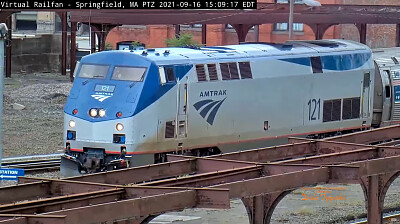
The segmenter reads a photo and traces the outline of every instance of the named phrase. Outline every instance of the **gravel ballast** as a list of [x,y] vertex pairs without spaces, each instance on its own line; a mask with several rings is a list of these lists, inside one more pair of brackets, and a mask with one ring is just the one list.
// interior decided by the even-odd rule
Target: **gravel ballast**
[[[5,78],[4,99],[3,132],[3,156],[5,157],[55,153],[63,149],[62,141],[63,123],[63,107],[72,85],[68,76],[63,76],[56,74],[47,73],[45,74],[33,74],[27,75],[13,74],[11,78]],[[23,105],[24,109],[14,109],[13,104]]]

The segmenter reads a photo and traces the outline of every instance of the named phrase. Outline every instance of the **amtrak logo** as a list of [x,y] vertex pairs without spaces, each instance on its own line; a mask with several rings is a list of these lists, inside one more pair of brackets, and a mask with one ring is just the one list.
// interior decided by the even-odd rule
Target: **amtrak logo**
[[91,95],[93,98],[101,102],[102,102],[108,98],[112,96],[102,95]]
[[205,100],[202,100],[198,102],[193,105],[196,110],[199,111],[200,115],[211,125],[213,125],[214,120],[219,109],[222,104],[225,101],[226,97],[225,99],[216,101],[214,100],[209,99]]

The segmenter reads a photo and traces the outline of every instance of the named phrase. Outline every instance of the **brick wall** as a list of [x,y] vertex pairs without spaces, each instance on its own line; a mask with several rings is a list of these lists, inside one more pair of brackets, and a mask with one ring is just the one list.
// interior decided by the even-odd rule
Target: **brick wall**
[[[138,41],[144,43],[148,48],[159,47],[165,47],[165,39],[175,36],[174,26],[124,26],[115,28],[111,31],[107,38],[107,42],[111,43],[115,47],[117,42],[124,41]],[[367,25],[367,45],[373,48],[382,47],[393,47],[395,44],[395,25]],[[225,24],[220,25],[207,25],[207,46],[237,44],[238,40],[237,35],[234,29],[229,29],[225,28]],[[331,27],[325,32],[324,39],[341,38],[359,41],[359,33],[356,26],[349,24],[337,25]],[[274,24],[261,24],[259,30],[259,40],[262,42],[275,42],[280,43],[285,42],[288,38],[288,31],[274,31]],[[377,4],[398,5],[399,0],[318,0],[323,4]],[[302,32],[294,32],[293,39],[302,40],[314,40],[315,36],[312,30],[308,25],[304,24],[304,28]],[[201,43],[201,28],[185,28],[181,27],[181,32],[187,32],[193,34],[194,38],[197,42]],[[250,30],[245,41],[256,41],[254,30]],[[273,3],[275,0],[260,0],[258,2]]]
[[[175,35],[174,26],[122,26],[113,29],[109,34],[106,41],[116,47],[116,43],[122,41],[138,41],[144,43],[148,48],[161,47],[165,47],[165,39],[173,37]],[[226,24],[216,25],[207,25],[207,38],[206,42],[208,46],[235,44],[238,44],[238,38],[234,29],[226,28]],[[264,24],[260,25],[259,32],[260,33],[259,40],[263,42],[285,42],[288,38],[288,31],[274,31],[274,27],[273,24]],[[303,32],[294,32],[294,39],[302,40],[307,39],[311,40],[315,39],[315,35],[309,26],[305,25]],[[201,43],[201,28],[186,28],[182,27],[180,32],[185,32],[193,34],[195,40],[199,43]],[[339,28],[335,26],[327,31],[324,38],[339,38]],[[250,30],[246,38],[246,42],[251,42],[256,40],[254,30]],[[323,4],[334,4],[339,2],[342,0],[319,0]],[[259,0],[259,2],[272,3],[275,1],[273,0]]]
[[[376,24],[367,24],[367,45],[372,48],[391,47],[395,47],[395,39],[396,25]],[[342,0],[344,4],[367,5],[399,5],[399,0]],[[341,31],[340,36],[341,38],[359,41],[359,36],[357,28],[353,25],[345,24],[347,25],[341,25]]]

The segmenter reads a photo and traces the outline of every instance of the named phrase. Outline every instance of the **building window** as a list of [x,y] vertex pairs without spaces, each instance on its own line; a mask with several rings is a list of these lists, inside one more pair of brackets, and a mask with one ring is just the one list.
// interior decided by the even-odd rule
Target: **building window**
[[[230,24],[226,24],[225,27],[227,29],[234,29],[234,27]],[[256,29],[255,28],[255,26],[253,26],[249,29],[252,30]]]
[[[288,31],[289,29],[288,23],[275,23],[274,26],[274,30],[277,31]],[[303,23],[293,23],[293,31],[298,32],[303,32]]]
[[[274,26],[274,30],[277,31],[287,31],[289,30],[289,26],[288,23],[275,23]],[[293,31],[298,32],[303,32],[303,23],[293,23]],[[278,2],[279,4],[283,3],[285,4],[288,3],[290,2],[287,0],[275,0],[277,4]],[[294,4],[301,4],[304,2],[301,0],[295,0]]]
[[19,30],[27,30],[36,31],[37,29],[37,12],[23,11],[25,12],[16,13],[15,17],[16,21],[16,29]]
[[[289,3],[289,1],[287,0],[276,0],[276,3]],[[295,0],[295,4],[302,4],[303,2],[303,0]]]

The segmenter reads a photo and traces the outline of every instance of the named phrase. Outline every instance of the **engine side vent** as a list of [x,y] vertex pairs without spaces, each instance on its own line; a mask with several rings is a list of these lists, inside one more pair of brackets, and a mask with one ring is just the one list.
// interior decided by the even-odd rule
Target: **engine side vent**
[[173,121],[168,121],[167,123],[166,121],[165,132],[165,138],[174,138],[175,136],[175,122]]
[[391,57],[391,58],[395,64],[399,64],[399,62],[396,57]]
[[217,70],[216,68],[216,64],[207,64],[208,70],[210,81],[218,80]]
[[196,70],[199,83],[200,82],[207,81],[206,76],[205,69],[203,64],[199,64],[197,65],[196,66]]
[[220,63],[220,67],[222,75],[222,79],[225,80],[235,79],[239,79],[239,74],[237,64],[236,62],[232,62],[230,63]]
[[249,62],[239,62],[239,67],[241,75],[241,79],[252,79],[252,74],[250,64]]
[[222,76],[222,80],[230,80],[230,75],[228,63],[220,63],[220,67]]
[[358,98],[351,98],[343,99],[343,106],[342,119],[344,120],[351,119],[355,119],[360,118],[360,97],[356,97]]
[[334,99],[336,100],[332,100],[324,101],[323,108],[323,122],[339,121],[341,117],[341,99]]
[[239,75],[237,66],[236,62],[232,63],[229,63],[229,68],[231,76],[231,79],[239,79]]

